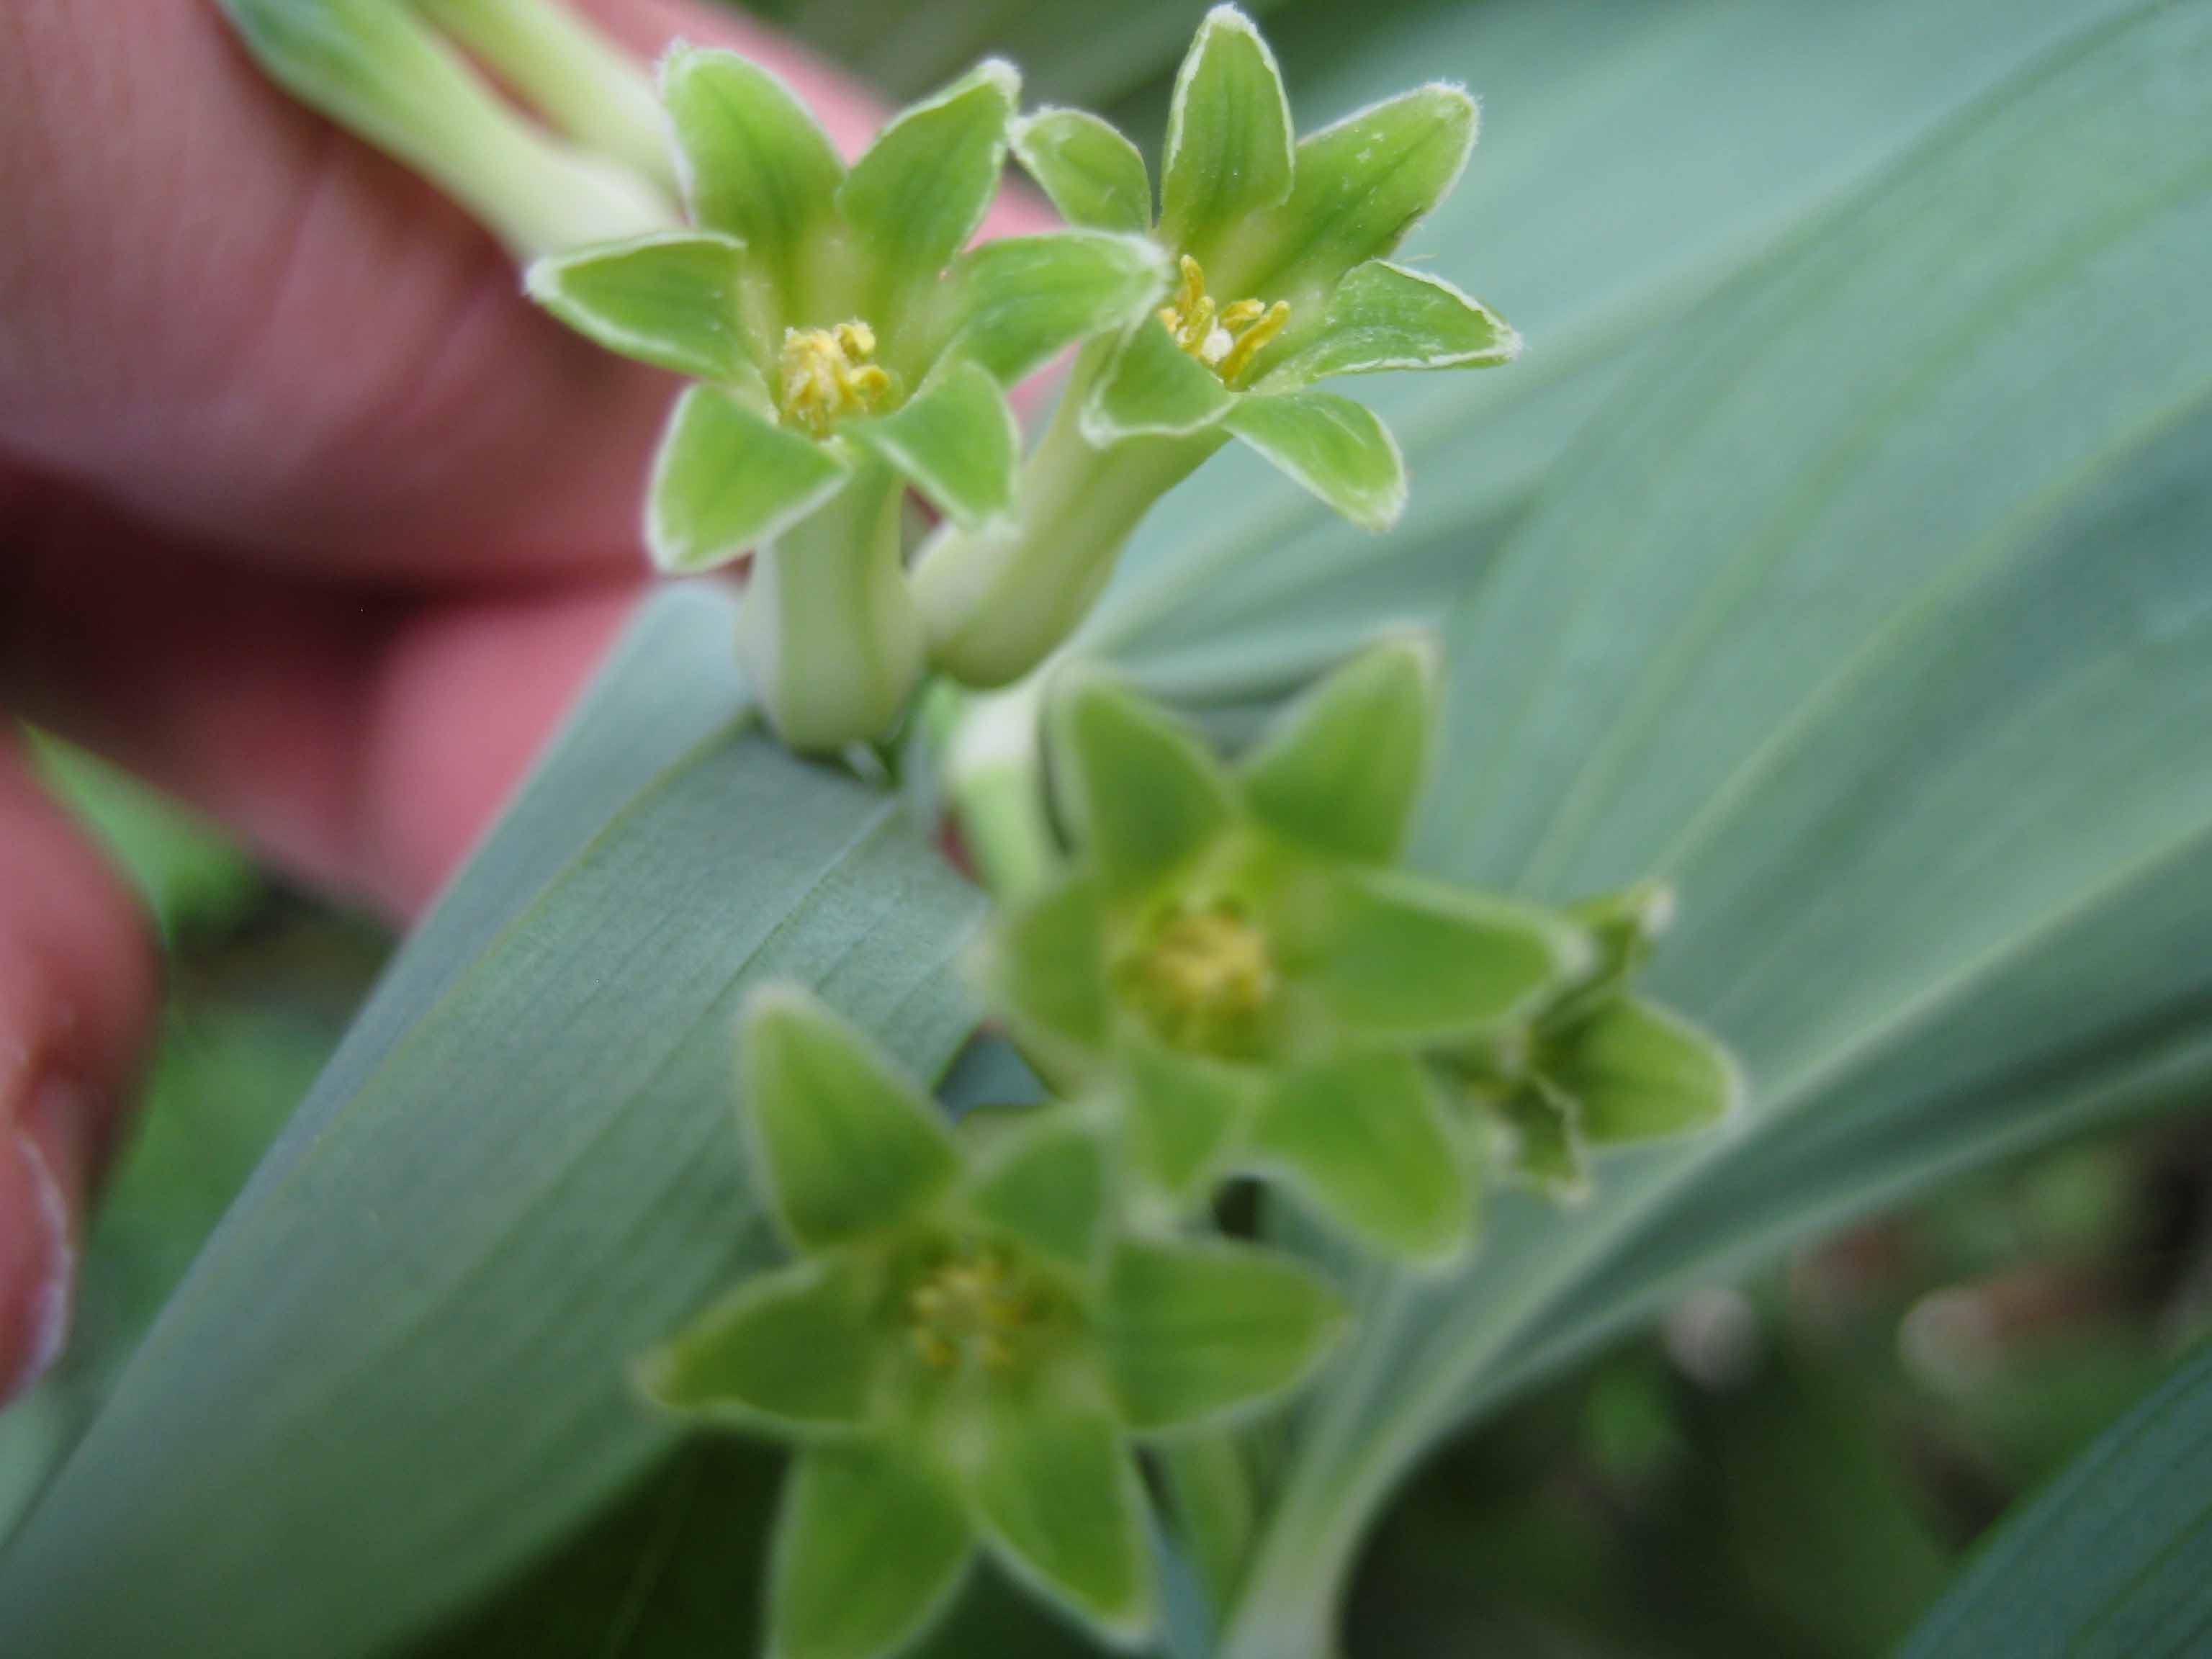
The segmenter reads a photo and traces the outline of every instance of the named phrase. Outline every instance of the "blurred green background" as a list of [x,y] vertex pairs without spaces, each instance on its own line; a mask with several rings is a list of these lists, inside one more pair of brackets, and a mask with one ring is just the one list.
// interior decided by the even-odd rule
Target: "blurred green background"
[[[1349,1620],[1356,1654],[1750,1655],[1832,1659],[1885,1651],[1937,1595],[1977,1536],[2143,1393],[2212,1318],[2212,1127],[2168,1121],[2054,1148],[1681,1301],[1657,1328],[1548,1382],[1448,1449],[1397,1502],[1368,1550]],[[49,743],[40,748],[52,781],[98,830],[145,894],[169,946],[168,1006],[138,1127],[89,1237],[76,1341],[60,1370],[27,1406],[0,1419],[0,1536],[44,1475],[341,1034],[391,944],[376,925],[305,896],[100,764]],[[991,49],[1023,63],[1031,100],[1105,106],[1133,135],[1157,134],[1173,62],[1201,5],[1139,0],[1108,6],[1022,0],[762,0],[760,10],[896,94],[919,91]],[[1480,264],[1458,275],[1545,345],[1547,307],[1593,337],[1679,309],[1792,216],[1867,155],[1793,164],[1781,142],[1681,176],[1682,203],[1616,195],[1591,225],[1562,210],[1548,228],[1562,245],[1514,269],[1559,275],[1569,296],[1493,292]],[[1401,47],[1376,74],[1391,80],[1429,29],[1491,8],[1357,0],[1280,0],[1263,9],[1297,88],[1322,76],[1338,106],[1362,95],[1361,42],[1386,26]],[[1493,120],[1521,124],[1565,170],[1606,147],[1627,152],[1656,184],[1679,180],[1642,133],[1549,125],[1523,83],[1490,92]],[[1668,77],[1668,5],[1578,5],[1579,22],[1547,37],[1571,79],[1577,28],[1647,34],[1649,50],[1614,55],[1609,72]],[[1822,43],[1854,8],[1774,5],[1768,13]],[[1741,87],[1742,133],[1792,88],[1764,82]],[[1941,3],[1897,53],[1948,50]],[[1564,431],[1603,386],[1570,367]],[[1629,240],[1650,250],[1635,270],[1607,267],[1609,247]],[[1677,247],[1664,241],[1673,212],[1700,223]],[[1894,114],[1869,95],[1867,121]]]

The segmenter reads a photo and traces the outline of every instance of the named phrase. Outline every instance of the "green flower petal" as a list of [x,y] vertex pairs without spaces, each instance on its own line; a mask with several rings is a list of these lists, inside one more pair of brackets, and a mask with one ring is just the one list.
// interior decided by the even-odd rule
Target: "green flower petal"
[[852,441],[872,452],[907,478],[942,514],[966,528],[975,528],[1010,507],[1021,437],[1012,412],[993,376],[977,363],[958,363],[935,378],[907,404],[889,416],[851,423],[843,429]]
[[1589,1189],[1587,1145],[1579,1126],[1580,1106],[1573,1098],[1539,1076],[1510,1090],[1493,1107],[1505,1135],[1507,1171],[1511,1176],[1563,1200],[1573,1201],[1585,1196]]
[[939,1619],[958,1588],[974,1552],[973,1534],[963,1501],[945,1479],[914,1462],[878,1448],[811,1447],[799,1456],[790,1472],[774,1536],[769,1599],[769,1659],[877,1659],[902,1647]]
[[736,376],[750,362],[750,345],[742,325],[743,247],[733,239],[708,233],[665,233],[538,260],[527,270],[525,287],[529,296],[569,325],[610,350],[696,379],[724,380]]
[[942,268],[979,228],[998,187],[1006,146],[1006,128],[1019,98],[1019,73],[1004,60],[988,59],[933,97],[909,106],[893,118],[854,165],[836,194],[837,210],[859,236],[861,253],[872,265],[878,295],[933,282]]
[[1250,213],[1281,204],[1291,190],[1293,159],[1291,121],[1283,83],[1272,53],[1250,21],[1233,6],[1223,5],[1207,13],[1181,67],[1175,87],[1165,142],[1160,235],[1165,245],[1205,256],[1212,245]]
[[1048,1071],[1079,1073],[1100,1054],[1107,1042],[1111,1003],[1103,965],[1105,951],[1097,888],[1086,880],[1067,880],[1053,886],[1004,914],[986,945],[981,975],[986,1001],[1010,1021],[1024,1046],[1036,1048]]
[[799,1434],[856,1428],[866,1413],[883,1343],[871,1322],[868,1277],[855,1263],[844,1261],[805,1261],[755,1277],[706,1310],[664,1346],[640,1359],[635,1374],[640,1389],[663,1408],[724,1426]]
[[1251,230],[1255,270],[1237,284],[1239,291],[1288,298],[1295,308],[1330,290],[1352,268],[1392,252],[1455,184],[1474,143],[1478,125],[1476,106],[1463,88],[1431,84],[1360,111],[1303,140],[1297,149],[1295,187],[1290,198]]
[[1170,1242],[1125,1240],[1115,1249],[1102,1315],[1103,1334],[1123,1419],[1135,1432],[1146,1433],[1214,1425],[1285,1392],[1306,1379],[1344,1330],[1347,1310],[1334,1287],[1313,1269],[1282,1254],[1224,1240]]
[[845,168],[832,143],[804,103],[772,72],[732,52],[678,46],[662,65],[661,90],[682,157],[691,215],[697,225],[739,238],[773,290],[773,301],[760,321],[766,343],[773,345],[791,313],[811,241],[828,217]]
[[1091,1628],[1117,1644],[1133,1646],[1151,1632],[1156,1613],[1138,1474],[1115,1423],[1103,1411],[1060,1406],[1040,1393],[1004,1404],[993,1413],[981,1460],[969,1479],[977,1516],[994,1551],[1019,1579],[1074,1613]]
[[1167,329],[1152,321],[1139,321],[1121,341],[1080,412],[1082,435],[1095,447],[1103,447],[1133,436],[1186,437],[1203,434],[1218,423],[1238,400],[1211,370],[1179,348]]
[[1407,489],[1403,461],[1395,441],[1382,420],[1364,406],[1334,394],[1304,392],[1239,398],[1222,416],[1223,424],[1338,514],[1367,529],[1378,532],[1391,527],[1403,511]]
[[1212,752],[1195,732],[1157,707],[1108,681],[1092,678],[1063,697],[1055,711],[1060,753],[1065,757],[1072,819],[1110,903],[1144,888],[1205,848],[1233,823],[1237,813],[1229,780]]
[[1368,1041],[1425,1043],[1476,1035],[1534,1012],[1550,994],[1588,967],[1591,951],[1580,932],[1547,911],[1396,872],[1355,872],[1343,876],[1322,955],[1308,980],[1322,1003],[1349,1031]]
[[1016,157],[1070,225],[1108,231],[1142,233],[1150,228],[1152,214],[1152,191],[1145,162],[1135,145],[1109,123],[1084,111],[1048,107],[1013,124],[1010,137]]
[[1258,1088],[1243,1068],[1142,1042],[1132,1042],[1121,1058],[1121,1091],[1129,1158],[1136,1170],[1175,1199],[1187,1201],[1202,1198],[1223,1156],[1249,1118]]
[[1269,371],[1263,386],[1294,387],[1330,376],[1394,370],[1419,370],[1491,366],[1512,362],[1522,349],[1521,337],[1495,313],[1439,277],[1372,259],[1352,270],[1331,295],[1319,328]]
[[993,239],[961,257],[955,268],[956,305],[962,319],[954,349],[983,364],[1001,383],[1011,384],[1041,367],[1065,345],[1139,321],[1164,292],[1168,279],[1165,257],[1149,238],[1089,230]]
[[1709,1127],[1732,1114],[1744,1095],[1740,1074],[1729,1052],[1700,1029],[1671,1011],[1638,998],[1620,997],[1607,1001],[1561,1038],[1544,1063],[1548,1079],[1578,1103],[1582,1132],[1593,1145],[1615,1144]]
[[844,484],[847,471],[831,450],[778,424],[748,401],[714,386],[692,386],[678,402],[660,442],[649,488],[645,536],[655,566],[671,574],[692,574],[728,562],[799,520],[828,501]]
[[1622,983],[1644,964],[1674,919],[1674,902],[1672,890],[1665,882],[1654,879],[1578,902],[1568,907],[1565,915],[1589,932],[1599,956],[1592,980],[1595,985],[1611,987]]
[[1063,1108],[1035,1114],[1026,1121],[1009,1127],[983,1156],[966,1195],[969,1209],[978,1219],[1011,1233],[1042,1253],[1079,1267],[1088,1267],[1095,1261],[1106,1221],[1107,1175],[1104,1152],[1097,1132],[1072,1109]]
[[890,1228],[914,1215],[950,1187],[961,1161],[950,1131],[928,1101],[908,1085],[857,1033],[805,992],[781,985],[757,993],[746,1011],[742,1055],[746,1103],[773,1198],[787,1230],[803,1249],[819,1249]]
[[1335,1224],[1376,1247],[1401,1256],[1435,1259],[1449,1255],[1465,1245],[1472,1225],[1474,1192],[1436,1088],[1417,1060],[1404,1054],[1369,1053],[1304,1069],[1285,1080],[1257,1114],[1250,1151],[1261,1167],[1281,1171]]
[[1279,833],[1316,848],[1364,862],[1394,863],[1402,849],[1425,776],[1435,705],[1433,650],[1425,643],[1403,639],[1371,647],[1331,674],[1282,714],[1239,769],[1244,799],[1255,816]]

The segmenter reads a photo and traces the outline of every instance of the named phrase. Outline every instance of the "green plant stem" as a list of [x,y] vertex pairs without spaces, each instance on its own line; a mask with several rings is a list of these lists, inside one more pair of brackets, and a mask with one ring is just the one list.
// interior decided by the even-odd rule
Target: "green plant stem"
[[1047,432],[1022,468],[1015,514],[970,532],[947,526],[923,550],[912,578],[935,665],[970,687],[1006,686],[1036,668],[1072,632],[1103,590],[1121,546],[1151,505],[1221,447],[1223,434],[1127,440],[1103,449],[1090,445],[1080,430],[1079,410],[1110,343],[1095,341],[1084,349]]
[[416,3],[576,143],[627,167],[662,190],[672,203],[682,195],[670,133],[650,76],[621,48],[568,8],[543,0],[416,0]]
[[1217,1621],[1234,1605],[1256,1525],[1256,1503],[1250,1474],[1238,1441],[1232,1434],[1218,1432],[1177,1440],[1156,1454],[1181,1534],[1188,1545]]
[[895,727],[922,674],[921,630],[901,569],[901,494],[896,476],[879,462],[862,461],[855,476],[823,506],[755,553],[738,626],[739,656],[777,735],[793,750],[822,754],[883,738]]
[[1046,802],[1038,739],[1043,678],[1040,674],[999,693],[969,694],[941,681],[941,717],[934,721],[945,795],[975,874],[994,897],[1005,903],[1021,899],[1048,878],[1060,854]]
[[573,149],[522,117],[492,90],[451,45],[410,8],[390,0],[224,0],[226,14],[263,70],[296,98],[429,179],[523,257],[671,228],[677,222],[674,204],[627,168]]

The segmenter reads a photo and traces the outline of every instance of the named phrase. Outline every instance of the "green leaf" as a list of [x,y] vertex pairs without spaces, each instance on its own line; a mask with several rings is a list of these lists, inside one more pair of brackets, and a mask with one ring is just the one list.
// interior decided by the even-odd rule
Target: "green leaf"
[[1395,370],[1424,370],[1500,365],[1514,361],[1522,349],[1521,337],[1495,313],[1439,276],[1371,259],[1353,268],[1329,296],[1326,314],[1317,329],[1271,368],[1262,385],[1298,386],[1328,377]]
[[1190,1429],[1231,1419],[1295,1388],[1308,1377],[1344,1330],[1347,1311],[1334,1289],[1313,1269],[1276,1252],[1224,1240],[1168,1242],[1126,1239],[1115,1248],[1101,1323],[1123,1419],[1139,1434]]
[[1400,857],[1428,770],[1430,736],[1435,716],[1436,653],[1431,645],[1411,639],[1372,647],[1331,674],[1281,714],[1238,769],[1243,799],[1255,815],[1277,832],[1322,850],[1364,862],[1391,863]]
[[1254,270],[1234,283],[1239,291],[1289,299],[1294,307],[1315,301],[1355,267],[1390,253],[1456,184],[1474,144],[1479,124],[1475,103],[1462,88],[1433,83],[1362,110],[1299,142],[1296,155],[1296,185],[1290,198],[1249,231]]
[[1349,1030],[1371,1041],[1441,1042],[1457,1036],[1479,1036],[1534,1012],[1547,996],[1589,965],[1589,948],[1577,931],[1550,912],[1414,876],[1378,871],[1343,873],[1331,924],[1310,978],[1322,1003]]
[[1167,329],[1152,321],[1139,321],[1121,341],[1080,412],[1082,434],[1092,445],[1102,448],[1133,436],[1190,437],[1217,425],[1237,401],[1214,373],[1181,349]]
[[1202,1197],[1224,1155],[1249,1117],[1257,1097],[1255,1085],[1243,1068],[1141,1041],[1128,1040],[1118,1057],[1125,1137],[1133,1167],[1171,1197],[1186,1202]]
[[[1344,1544],[1423,1448],[1686,1285],[1941,1178],[2075,1131],[2202,1102],[2212,1059],[2212,344],[2192,315],[2188,277],[2212,246],[2212,192],[2185,137],[2212,119],[2212,17],[2203,7],[1978,13],[1926,76],[1893,88],[1922,101],[1903,153],[1868,143],[1835,197],[1834,158],[1800,150],[1803,197],[1787,235],[1686,319],[1655,298],[1640,320],[1673,319],[1565,456],[1550,450],[1541,501],[1492,543],[1495,551],[1451,628],[1448,749],[1416,843],[1457,877],[1559,898],[1656,873],[1682,895],[1681,918],[1648,981],[1741,1055],[1758,1092],[1740,1133],[1625,1152],[1606,1161],[1603,1200],[1572,1211],[1504,1206],[1468,1267],[1364,1309],[1364,1339],[1381,1345],[1367,1376],[1335,1382],[1309,1404],[1314,1457],[1290,1477],[1272,1540],[1261,1544],[1229,1659],[1310,1628],[1334,1587],[1312,1590],[1317,1528]],[[1791,144],[1848,133],[1853,93],[1893,88],[1839,28],[1832,84],[1824,76],[1791,87],[1816,114],[1779,129]],[[1700,74],[1685,108],[1777,63],[1717,13],[1684,30]],[[2031,26],[1996,49],[1978,37],[1984,17]],[[2026,194],[2067,210],[2024,216],[2008,210]],[[2085,330],[2081,319],[2125,316],[2134,325]]]
[[1108,1179],[1104,1152],[1096,1129],[1074,1110],[1066,1108],[1042,1112],[1009,1131],[981,1156],[966,1197],[969,1208],[977,1218],[1012,1234],[1039,1250],[1079,1267],[1088,1267],[1096,1259],[1107,1218]]
[[900,1650],[940,1619],[965,1574],[975,1549],[970,1524],[958,1494],[943,1477],[886,1449],[841,1446],[809,1448],[793,1462],[773,1540],[768,1650],[773,1659],[878,1659]]
[[2212,1344],[2200,1344],[2168,1380],[2073,1462],[2053,1484],[2002,1525],[1901,1650],[1901,1659],[1973,1659],[1998,1653],[2022,1659],[2136,1659],[2143,1655],[2183,1656],[2200,1646],[2212,1599],[2203,1572],[2207,1491],[2212,1491]]
[[950,1131],[930,1103],[855,1030],[796,986],[774,986],[757,992],[745,1011],[741,1041],[741,1062],[752,1128],[759,1144],[767,1184],[785,1228],[803,1249],[824,1248],[897,1225],[943,1194],[959,1172],[961,1161]]
[[1144,160],[1134,144],[1109,123],[1080,109],[1045,108],[1014,122],[1010,137],[1015,156],[1071,226],[1141,234],[1151,228],[1152,216],[1152,191]]
[[1000,1403],[991,1417],[981,1462],[969,1478],[978,1518],[997,1555],[1021,1581],[1079,1616],[1085,1623],[1118,1645],[1134,1645],[1151,1631],[1156,1615],[1151,1565],[1144,1528],[1143,1499],[1135,1468],[1113,1420],[1103,1412],[1056,1404],[1045,1395]]
[[1007,125],[1019,100],[1019,75],[1012,64],[989,58],[939,93],[896,113],[856,162],[836,193],[836,209],[857,234],[880,284],[898,285],[930,281],[978,230],[997,191],[1006,149]]
[[1000,914],[983,952],[980,976],[991,1006],[1011,1021],[1024,1046],[1041,1050],[1048,1068],[1078,1073],[1104,1048],[1111,1012],[1097,889],[1088,880],[1067,879]]
[[1167,279],[1164,255],[1149,238],[1088,230],[994,239],[963,255],[955,268],[956,303],[962,321],[954,349],[980,362],[1003,384],[1012,384],[1046,364],[1063,346],[1142,319],[1164,289]]
[[658,568],[672,574],[690,574],[724,565],[808,515],[842,487],[847,471],[830,449],[778,424],[748,401],[715,386],[702,385],[690,387],[678,402],[661,441],[649,487],[646,530],[647,546]]
[[1352,522],[1376,532],[1389,529],[1405,508],[1407,483],[1402,458],[1389,429],[1370,409],[1334,394],[1305,392],[1237,398],[1222,416],[1222,423],[1282,471]]
[[[952,967],[982,906],[887,796],[789,756],[744,722],[728,647],[733,606],[720,591],[692,586],[653,599],[544,766],[402,951],[369,1007],[194,1262],[158,1323],[0,1560],[0,1623],[11,1650],[86,1656],[196,1650],[252,1659],[388,1651],[493,1586],[669,1455],[674,1437],[627,1386],[627,1363],[776,1251],[731,1121],[731,1030],[749,987],[772,979],[811,981],[922,1076],[947,1062],[973,1027]],[[131,1596],[88,1593],[110,1567],[129,1575]]]
[[1639,998],[1612,998],[1554,1042],[1544,1066],[1548,1079],[1578,1103],[1578,1126],[1589,1142],[1597,1146],[1629,1141],[1712,1126],[1729,1115],[1741,1103],[1744,1085],[1729,1054],[1713,1038],[1681,1017]]
[[1081,846],[1098,873],[1104,896],[1110,904],[1155,882],[1211,845],[1235,820],[1236,807],[1228,776],[1200,735],[1165,712],[1122,687],[1093,678],[1062,695],[1054,711],[1056,745],[1066,767],[1070,811]]
[[1466,1247],[1474,1219],[1474,1193],[1436,1089],[1416,1059],[1405,1054],[1376,1054],[1353,1056],[1299,1070],[1279,1085],[1255,1119],[1249,1151],[1261,1168],[1283,1173],[1337,1225],[1377,1249],[1402,1256],[1434,1259],[1449,1256]]
[[635,1374],[640,1388],[654,1403],[670,1411],[719,1425],[787,1434],[853,1428],[861,1423],[869,1404],[884,1340],[872,1322],[869,1278],[851,1261],[808,1261],[751,1279],[718,1301],[639,1362]]
[[767,322],[772,331],[793,320],[810,245],[826,219],[846,170],[834,146],[808,108],[778,76],[733,52],[678,46],[663,62],[660,89],[684,164],[689,205],[698,226],[736,236],[769,277],[776,300]]
[[903,407],[886,416],[853,423],[844,429],[852,441],[878,456],[914,484],[932,505],[953,521],[970,529],[1007,509],[1012,497],[1021,437],[1012,410],[991,374],[975,363],[958,363],[942,373]]
[[741,374],[750,360],[741,313],[742,245],[714,234],[671,232],[538,260],[526,272],[528,295],[569,325],[611,350],[685,375],[704,380],[726,380]]
[[1285,89],[1272,52],[1248,18],[1233,6],[1219,5],[1206,15],[1176,80],[1165,142],[1160,237],[1166,246],[1205,254],[1250,213],[1280,204],[1291,191],[1292,178],[1291,122]]

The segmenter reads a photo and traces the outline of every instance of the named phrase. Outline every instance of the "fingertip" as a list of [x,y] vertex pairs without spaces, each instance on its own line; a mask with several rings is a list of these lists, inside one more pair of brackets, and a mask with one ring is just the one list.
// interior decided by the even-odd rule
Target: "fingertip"
[[61,1352],[74,1286],[83,1205],[112,1147],[122,1107],[131,1095],[158,1002],[158,959],[143,911],[106,864],[39,787],[17,750],[0,747],[0,860],[11,878],[0,890],[0,1402],[20,1394],[48,1369]]

